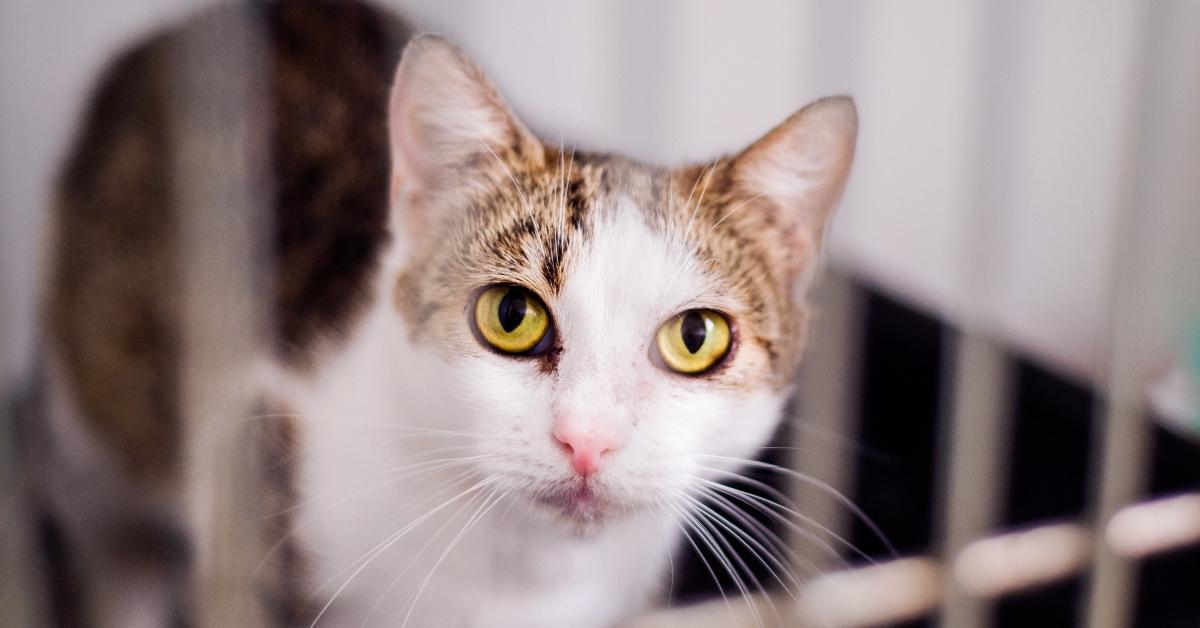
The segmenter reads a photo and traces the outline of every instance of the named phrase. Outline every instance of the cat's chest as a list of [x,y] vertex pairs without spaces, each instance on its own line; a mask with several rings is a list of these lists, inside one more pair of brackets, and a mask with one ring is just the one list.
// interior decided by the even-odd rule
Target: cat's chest
[[[490,499],[482,488],[452,503],[397,496],[393,505],[362,509],[337,509],[309,506],[304,516],[315,523],[301,536],[312,564],[308,566],[315,589],[311,595],[333,625],[398,626],[609,626],[633,609],[640,608],[659,592],[671,538],[651,522],[629,522],[599,535],[570,536],[549,528],[504,500]],[[452,482],[455,474],[448,472],[428,478],[431,484]]]

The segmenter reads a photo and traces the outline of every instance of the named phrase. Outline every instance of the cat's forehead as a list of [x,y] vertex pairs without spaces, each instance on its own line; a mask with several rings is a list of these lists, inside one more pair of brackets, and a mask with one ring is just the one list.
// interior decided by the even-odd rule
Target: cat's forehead
[[[593,250],[597,229],[610,229],[617,221],[629,228],[640,223],[643,234],[661,238],[672,236],[657,208],[669,202],[664,193],[669,184],[667,172],[616,158],[547,149],[542,159],[525,161],[505,154],[505,167],[492,170],[487,186],[481,187],[467,204],[464,224],[456,229],[458,257],[476,270],[495,275],[491,279],[522,284],[544,294],[558,294],[581,251]],[[436,242],[444,249],[446,242]]]
[[683,239],[655,230],[647,212],[629,195],[619,194],[610,198],[604,211],[596,212],[586,238],[581,239],[571,256],[571,265],[559,290],[552,298],[563,319],[562,325],[576,327],[600,339],[620,337],[624,331],[640,334],[654,329],[668,316],[690,307],[729,307],[729,297],[724,294],[719,283],[705,272],[692,246]]
[[703,275],[719,266],[701,237],[718,238],[700,205],[702,191],[691,190],[693,199],[682,196],[674,172],[615,157],[550,152],[542,164],[526,170],[510,169],[495,183],[490,195],[472,208],[475,238],[469,254],[478,267],[497,274],[492,280],[517,282],[549,297],[556,297],[570,286],[597,284],[602,277],[629,283],[627,292],[639,284],[663,299],[677,293],[695,294],[713,287]]

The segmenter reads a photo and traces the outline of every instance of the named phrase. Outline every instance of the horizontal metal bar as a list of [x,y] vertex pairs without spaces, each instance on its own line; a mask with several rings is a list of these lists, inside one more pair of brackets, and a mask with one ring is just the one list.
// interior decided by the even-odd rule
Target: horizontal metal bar
[[1071,576],[1083,570],[1089,564],[1091,553],[1091,532],[1083,526],[1075,523],[1063,523],[1009,533],[978,540],[964,547],[954,560],[953,577],[964,591],[979,598],[994,598],[1020,590],[1039,586]]
[[1151,555],[1175,550],[1191,545],[1200,543],[1200,493],[1189,493],[1128,506],[1115,514],[1108,523],[1105,533],[1108,546],[1119,556],[1131,558],[1143,558]]
[[806,587],[800,603],[800,615],[807,625],[847,628],[862,626],[870,626],[918,617],[932,611],[941,604],[943,589],[943,570],[935,559],[923,558],[906,558],[861,568],[826,574],[814,580]]
[[[824,574],[810,581],[802,593],[798,615],[806,625],[849,628],[895,622],[932,613],[944,604],[945,581],[952,579],[961,590],[980,599],[994,599],[1043,585],[1081,573],[1090,567],[1094,556],[1092,548],[1096,535],[1086,525],[1076,522],[1062,522],[982,538],[967,544],[948,566],[931,557],[911,557],[874,565]],[[1138,559],[1200,543],[1200,491],[1136,504],[1119,511],[1110,521],[1103,536],[1115,554]]]

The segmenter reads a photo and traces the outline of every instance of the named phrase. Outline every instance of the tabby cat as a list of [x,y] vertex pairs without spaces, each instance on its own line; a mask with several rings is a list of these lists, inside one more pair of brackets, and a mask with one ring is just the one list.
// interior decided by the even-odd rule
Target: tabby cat
[[[805,342],[805,295],[814,275],[823,231],[844,187],[856,143],[856,108],[846,96],[822,99],[797,112],[738,154],[674,169],[543,141],[522,124],[480,70],[459,48],[436,36],[409,37],[406,26],[378,10],[359,3],[283,1],[216,8],[124,52],[99,82],[57,186],[54,246],[44,304],[44,406],[35,456],[58,546],[62,622],[101,626],[189,624],[188,575],[199,550],[188,538],[186,480],[189,314],[196,294],[222,294],[221,276],[188,274],[188,211],[223,212],[242,205],[186,195],[196,178],[260,188],[264,217],[234,216],[229,234],[259,244],[257,300],[265,341],[244,347],[254,363],[253,400],[235,422],[262,426],[269,437],[246,441],[262,464],[264,554],[255,584],[280,625],[613,626],[655,605],[667,585],[668,567],[699,494],[756,454],[779,425]],[[244,98],[245,107],[210,110],[199,104],[216,94]],[[249,32],[249,61],[230,37]],[[227,303],[211,302],[209,316],[221,321]]]

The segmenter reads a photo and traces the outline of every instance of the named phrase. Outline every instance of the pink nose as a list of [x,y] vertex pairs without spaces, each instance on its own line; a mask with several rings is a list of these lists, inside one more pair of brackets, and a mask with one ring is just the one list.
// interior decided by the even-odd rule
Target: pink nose
[[572,466],[579,475],[586,477],[592,475],[599,469],[602,456],[607,452],[617,448],[612,440],[603,436],[577,433],[568,429],[556,428],[552,433],[555,440],[559,443],[566,454],[570,457]]

